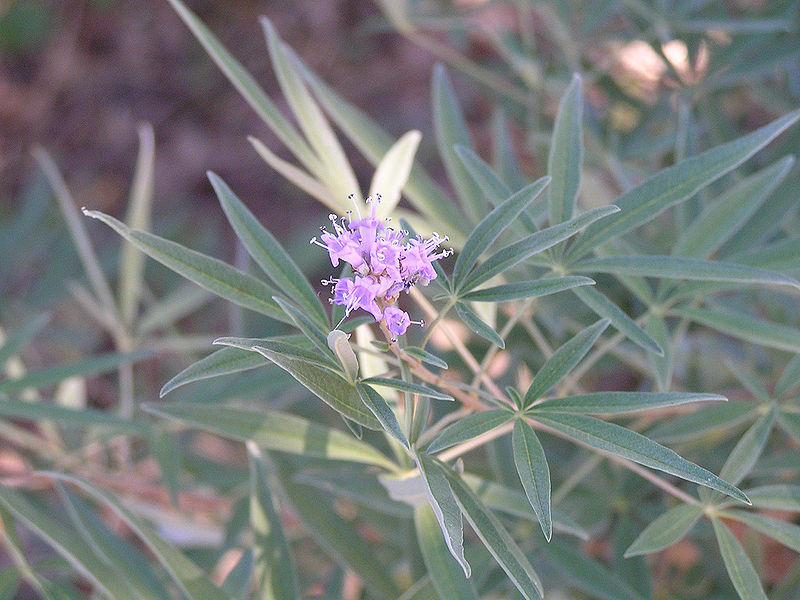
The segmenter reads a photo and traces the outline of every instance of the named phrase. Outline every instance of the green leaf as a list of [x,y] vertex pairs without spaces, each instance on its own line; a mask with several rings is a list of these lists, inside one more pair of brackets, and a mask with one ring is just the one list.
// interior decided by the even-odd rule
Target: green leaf
[[727,401],[725,397],[712,394],[706,394],[675,392],[597,392],[566,397],[550,398],[538,403],[534,407],[536,411],[581,414],[619,414],[678,405],[695,402],[714,401]]
[[589,210],[568,221],[536,232],[499,250],[478,266],[466,277],[460,288],[461,292],[468,291],[535,254],[539,253],[571,237],[592,223],[620,211],[616,206],[606,206]]
[[797,552],[800,552],[800,527],[791,523],[756,513],[739,510],[727,510],[718,512],[719,516],[732,519],[740,522],[774,539],[783,545]]
[[674,166],[663,170],[621,196],[614,202],[622,209],[619,214],[589,227],[570,249],[568,256],[574,260],[583,256],[594,248],[647,222],[666,209],[691,197],[698,191],[737,167],[789,127],[800,117],[800,111],[795,111],[749,134],[686,159]]
[[505,348],[505,343],[497,332],[479,318],[477,314],[464,303],[459,301],[455,303],[456,312],[462,320],[473,332],[501,348]]
[[36,402],[10,399],[12,400],[0,400],[0,415],[9,418],[36,421],[46,420],[55,422],[62,426],[89,427],[100,427],[124,434],[146,437],[152,434],[152,428],[146,423],[124,419],[110,412],[91,409],[72,409],[42,401]]
[[787,285],[800,288],[800,282],[783,274],[739,264],[663,255],[637,255],[635,256],[613,256],[589,259],[578,262],[571,267],[572,271],[591,273],[597,272],[663,278],[755,284],[764,284]]
[[4,367],[8,360],[18,355],[19,353],[48,322],[50,318],[50,314],[42,314],[30,320],[20,327],[16,329],[6,338],[4,343],[0,347],[0,370]]
[[289,546],[282,527],[280,515],[275,505],[270,487],[270,475],[268,466],[262,453],[253,442],[247,444],[250,475],[250,501],[249,505],[250,525],[255,537],[254,541],[256,569],[260,597],[265,600],[292,600],[301,598],[296,574]]
[[737,592],[742,600],[768,600],[764,592],[758,575],[744,549],[727,527],[718,518],[711,518],[721,554],[729,576]]
[[715,203],[704,210],[680,236],[673,246],[672,255],[679,256],[704,258],[711,255],[739,230],[759,208],[786,175],[794,162],[794,157],[788,156],[774,164],[744,179],[726,191]]
[[595,598],[606,600],[643,600],[641,595],[616,574],[598,562],[577,552],[559,540],[555,540],[543,547],[544,552],[560,572],[577,587],[583,590]]
[[561,99],[555,121],[548,160],[548,174],[552,179],[548,194],[550,224],[554,225],[570,219],[574,211],[576,199],[580,185],[583,160],[582,125],[582,117],[583,101],[580,75],[574,74],[571,82]]
[[648,361],[652,368],[657,384],[657,390],[662,391],[669,389],[672,376],[673,363],[672,358],[672,339],[665,320],[662,315],[651,313],[645,328],[645,332],[653,338],[659,345],[664,352],[664,356],[658,356],[651,353],[648,356]]
[[449,179],[455,189],[464,211],[472,223],[478,222],[485,212],[482,192],[474,182],[455,152],[455,146],[472,147],[472,141],[457,99],[451,85],[445,69],[442,65],[438,64],[434,67],[432,82],[433,121],[438,150]]
[[371,377],[362,380],[363,383],[368,383],[373,385],[387,387],[404,391],[435,399],[450,401],[455,399],[451,396],[443,393],[426,386],[407,382],[398,379],[381,377]]
[[600,317],[610,319],[613,326],[632,341],[647,351],[661,356],[665,354],[659,345],[647,334],[623,311],[603,294],[592,287],[582,286],[572,290],[577,297]]
[[292,303],[277,296],[272,298],[290,318],[293,323],[317,349],[323,358],[329,358],[334,361],[334,355],[331,349],[328,345],[328,337],[329,333],[327,325],[323,328],[314,322],[301,310]]
[[322,353],[318,350],[304,346],[298,345],[306,342],[306,338],[300,334],[296,336],[286,336],[267,338],[251,338],[225,337],[214,339],[213,344],[227,346],[248,352],[252,356],[259,357],[263,366],[264,358],[253,349],[256,345],[277,353],[322,367],[336,373],[341,373],[341,366],[331,356],[329,352]]
[[255,567],[255,562],[254,553],[252,548],[248,548],[241,555],[235,566],[228,573],[220,586],[224,591],[238,600],[248,600]]
[[771,322],[737,311],[719,308],[686,308],[673,310],[677,315],[691,320],[731,336],[756,344],[793,352],[800,352],[800,331],[790,327]]
[[737,488],[705,469],[686,460],[670,449],[659,444],[642,435],[618,425],[587,416],[552,413],[537,413],[535,419],[543,424],[553,428],[582,443],[684,479],[721,492],[749,505],[747,497]]
[[462,568],[464,576],[470,578],[471,568],[464,555],[462,515],[446,475],[446,469],[426,454],[416,453],[416,459],[425,487],[430,504],[450,553]]
[[703,507],[696,505],[682,504],[669,510],[650,523],[641,533],[625,552],[624,558],[657,552],[675,543],[684,537],[694,526],[703,514]]
[[212,584],[198,567],[176,548],[162,539],[145,523],[128,509],[111,493],[101,489],[91,482],[71,474],[50,472],[41,472],[57,480],[63,480],[77,485],[96,500],[109,506],[134,532],[153,554],[166,570],[174,581],[187,596],[193,600],[233,600],[230,596]]
[[242,96],[276,136],[308,167],[318,167],[319,160],[290,123],[252,77],[242,66],[222,45],[219,41],[200,19],[179,0],[169,0],[170,4],[221,70]]
[[29,388],[41,388],[56,384],[70,377],[87,377],[111,371],[126,363],[135,362],[151,355],[147,350],[126,354],[110,353],[101,355],[85,360],[32,371],[16,379],[10,379],[0,382],[0,393],[9,394]]
[[777,412],[774,405],[758,419],[739,440],[726,461],[720,473],[720,477],[734,485],[738,484],[750,471],[760,456],[770,434]]
[[455,474],[446,473],[453,493],[465,516],[480,539],[526,600],[541,600],[544,594],[541,582],[537,574],[519,547],[497,517],[489,510],[485,508],[474,492]]
[[351,384],[339,375],[310,363],[293,358],[271,350],[263,346],[255,346],[254,350],[258,352],[288,372],[300,383],[336,411],[359,424],[371,429],[381,429],[381,424],[366,407],[360,398],[355,386]]
[[344,205],[344,199],[353,193],[360,202],[361,195],[359,185],[344,151],[326,118],[308,90],[300,74],[296,69],[276,31],[268,19],[262,16],[260,20],[266,38],[273,69],[277,78],[284,96],[305,136],[322,164],[321,168],[310,168]]
[[146,254],[179,274],[215,294],[238,305],[281,321],[289,322],[288,316],[271,300],[277,291],[262,281],[238,270],[226,263],[146,232],[131,230],[125,225],[114,218],[97,211],[84,210],[85,215],[102,221]]
[[346,498],[356,503],[378,512],[406,519],[412,516],[412,507],[405,503],[393,500],[379,481],[377,473],[359,466],[344,468],[338,464],[326,469],[316,469],[303,471],[296,474],[293,479],[295,482],[314,486],[330,495]]
[[160,398],[177,388],[187,384],[206,379],[230,374],[264,366],[265,362],[263,357],[251,351],[228,347],[216,351],[208,356],[194,363],[170,379],[161,389],[159,393]]
[[784,484],[776,484],[772,485],[767,485],[749,489],[746,492],[752,503],[755,508],[759,508],[800,512],[800,486]]
[[110,530],[79,497],[58,481],[56,487],[72,522],[96,556],[100,557],[116,574],[115,583],[122,582],[134,591],[136,598],[167,600],[171,596],[165,592],[164,586],[140,551]]
[[183,281],[167,294],[157,300],[146,309],[136,323],[136,333],[142,337],[159,329],[166,329],[210,301],[214,296],[207,291],[188,281]]
[[459,291],[468,273],[474,266],[483,252],[487,250],[496,239],[547,186],[550,178],[544,177],[518,191],[494,209],[481,220],[469,236],[457,258],[452,275],[454,290]]
[[648,437],[665,442],[676,442],[690,440],[711,432],[733,427],[751,419],[759,407],[751,402],[729,402],[724,404],[719,404],[703,407],[692,413],[676,416],[659,424],[647,432]]
[[[96,586],[111,598],[122,600],[138,600],[138,597],[126,582],[103,560],[94,553],[80,535],[64,525],[62,521],[34,506],[21,494],[10,488],[0,484],[0,503],[17,519],[23,522],[62,556],[79,572],[84,575]],[[108,586],[119,583],[112,588]]]
[[437,356],[421,348],[408,346],[403,349],[408,354],[418,359],[423,362],[437,367],[443,369],[447,369],[448,367],[447,363]]
[[557,349],[539,370],[534,378],[525,395],[523,406],[528,407],[555,385],[576,366],[606,329],[610,323],[610,319],[603,319],[577,333],[574,337]]
[[391,435],[407,449],[411,449],[409,443],[393,411],[384,398],[375,390],[371,387],[362,383],[357,383],[356,387],[358,394],[362,401],[373,414],[383,427],[383,429]]
[[453,149],[473,180],[480,188],[483,194],[488,198],[492,205],[497,206],[512,195],[511,189],[504,183],[500,179],[494,172],[491,166],[481,159],[472,149],[457,144]]
[[434,439],[426,450],[429,453],[436,453],[460,443],[474,438],[508,422],[513,418],[513,413],[503,409],[494,409],[471,414],[447,427]]
[[369,195],[373,197],[381,196],[381,202],[376,209],[376,215],[380,218],[390,215],[400,200],[402,190],[408,180],[413,164],[414,158],[422,136],[419,131],[413,130],[403,135],[387,152],[378,165],[373,176],[370,187]]
[[463,571],[451,555],[439,530],[436,516],[430,505],[423,505],[415,508],[414,513],[414,520],[419,546],[426,568],[440,599],[455,599],[478,600],[478,596],[469,580],[465,576]]
[[167,430],[155,431],[151,438],[150,449],[158,465],[162,480],[169,492],[171,501],[174,507],[179,507],[179,492],[180,488],[179,477],[182,464],[183,454],[177,438],[174,432]]
[[544,451],[533,429],[523,419],[517,419],[514,424],[512,439],[514,460],[517,472],[529,501],[538,519],[547,542],[552,538],[551,494],[550,472]]
[[775,387],[774,394],[776,398],[780,398],[787,394],[800,384],[800,352],[791,359],[784,369]]
[[181,422],[229,438],[242,441],[251,441],[262,448],[307,456],[369,464],[392,470],[396,467],[389,459],[371,446],[341,431],[324,427],[306,419],[272,410],[259,411],[221,405],[207,405],[191,403],[173,404],[143,405],[145,410],[159,416]]
[[255,217],[232,191],[223,180],[210,171],[208,176],[229,222],[250,255],[283,294],[290,298],[320,327],[328,328],[327,316],[317,295],[295,263],[272,235]]
[[495,169],[505,183],[512,189],[520,189],[526,182],[518,163],[515,148],[510,134],[508,120],[505,112],[497,105],[492,115],[492,156]]
[[787,435],[789,435],[795,442],[800,443],[800,415],[785,412],[781,411],[777,417],[777,422]]
[[461,300],[481,302],[501,302],[525,298],[533,298],[553,294],[580,286],[595,285],[595,280],[580,276],[564,276],[562,277],[547,277],[531,281],[512,283],[471,291],[460,295]]

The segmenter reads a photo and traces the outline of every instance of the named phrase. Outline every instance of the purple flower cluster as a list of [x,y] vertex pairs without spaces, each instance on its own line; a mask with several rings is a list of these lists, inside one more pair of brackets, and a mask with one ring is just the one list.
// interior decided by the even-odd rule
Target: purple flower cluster
[[333,233],[321,228],[322,233],[319,240],[315,237],[311,242],[327,249],[334,268],[343,260],[352,266],[355,275],[351,278],[332,279],[323,283],[333,285],[333,303],[345,306],[347,316],[355,309],[362,309],[372,314],[376,321],[384,321],[392,335],[403,335],[411,323],[423,323],[411,321],[408,314],[395,306],[399,293],[418,282],[425,286],[437,276],[431,262],[450,254],[453,250],[439,250],[440,244],[448,240],[435,233],[428,239],[415,238],[407,239],[408,231],[396,230],[388,226],[389,219],[384,223],[375,217],[375,208],[380,199],[378,194],[375,199],[368,198],[367,202],[371,204],[371,215],[362,219],[356,206],[357,219],[353,219],[350,210],[346,219],[330,215]]

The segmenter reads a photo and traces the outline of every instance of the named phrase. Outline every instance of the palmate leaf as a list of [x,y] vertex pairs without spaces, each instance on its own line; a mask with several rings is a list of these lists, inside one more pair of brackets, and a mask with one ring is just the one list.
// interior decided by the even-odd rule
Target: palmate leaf
[[225,182],[214,173],[209,172],[208,176],[229,222],[252,258],[286,296],[292,298],[319,327],[329,327],[325,311],[319,299],[300,269],[272,235],[255,217],[232,191]]
[[625,552],[624,557],[630,557],[657,552],[679,541],[691,530],[703,514],[703,508],[697,505],[682,504],[669,510],[650,523],[641,533]]
[[582,121],[583,100],[582,96],[581,79],[578,74],[574,74],[572,80],[560,102],[555,121],[548,159],[548,174],[552,179],[548,192],[549,214],[550,225],[555,225],[571,218],[575,207],[575,202],[580,185],[583,160]]
[[759,576],[743,547],[727,527],[718,518],[712,518],[712,523],[723,560],[732,583],[737,592],[742,600],[768,600],[762,588]]
[[444,429],[431,443],[427,449],[427,453],[436,453],[467,440],[472,439],[510,421],[513,417],[513,413],[504,409],[494,409],[474,413],[463,418]]
[[576,366],[606,329],[610,323],[610,319],[602,319],[578,333],[571,339],[556,350],[553,354],[538,371],[527,391],[524,398],[523,406],[528,407],[556,384]]
[[170,403],[157,405],[147,404],[143,405],[144,410],[161,417],[181,422],[224,437],[241,441],[251,441],[261,448],[306,456],[368,464],[394,471],[395,465],[388,458],[371,446],[341,431],[329,428],[300,417],[272,410],[263,411],[220,405],[211,405],[191,403]]
[[570,269],[576,272],[595,273],[595,272],[663,278],[727,282],[743,284],[770,284],[800,287],[800,282],[783,274],[739,264],[673,256],[638,255],[636,256],[612,256],[583,260],[573,265]]
[[77,485],[96,500],[107,505],[132,529],[162,565],[179,588],[192,600],[233,600],[230,596],[212,584],[200,569],[174,546],[162,539],[151,528],[121,503],[113,494],[101,489],[91,482],[77,476],[63,473],[43,472],[42,474]]
[[372,429],[380,429],[381,425],[370,410],[365,406],[358,393],[355,386],[337,374],[308,362],[290,357],[262,346],[256,346],[252,348],[288,372],[299,382],[337,412],[363,426]]
[[673,310],[677,315],[691,320],[736,338],[763,346],[794,352],[800,352],[800,330],[761,319],[742,312],[721,308],[684,308]]
[[703,188],[738,166],[766,145],[800,118],[800,111],[795,111],[749,134],[686,159],[674,166],[664,170],[622,195],[615,202],[621,209],[620,213],[590,227],[577,239],[568,252],[568,257],[573,261],[582,257],[594,248],[647,222],[671,206],[687,199]]
[[160,390],[159,397],[163,397],[170,392],[184,385],[206,379],[230,374],[264,366],[266,364],[262,356],[249,350],[243,350],[239,348],[229,347],[221,349],[194,363],[170,379]]
[[640,434],[615,424],[585,416],[542,412],[534,415],[536,421],[553,428],[582,443],[698,484],[721,492],[749,505],[749,500],[739,489],[705,469],[686,460],[673,451]]
[[535,405],[536,411],[546,411],[577,414],[619,414],[678,405],[687,403],[711,401],[726,401],[726,398],[718,395],[676,392],[597,392],[580,395],[547,399]]
[[512,442],[514,460],[517,472],[529,501],[539,521],[546,540],[550,542],[553,528],[551,510],[551,485],[549,468],[544,451],[533,429],[522,419],[517,419],[514,424]]
[[462,515],[446,475],[445,469],[431,457],[426,454],[417,453],[416,460],[430,504],[451,555],[459,564],[465,577],[470,578],[471,568],[464,555]]
[[520,190],[494,209],[481,220],[469,236],[457,258],[453,271],[452,278],[455,290],[459,291],[465,278],[476,263],[480,256],[538,195],[542,193],[549,183],[549,177],[544,177]]
[[186,278],[215,294],[238,305],[281,321],[290,322],[289,318],[272,299],[278,291],[265,283],[221,261],[146,232],[132,230],[119,221],[98,211],[84,210],[84,215],[101,220],[146,254]]
[[420,550],[430,578],[438,594],[438,598],[447,598],[473,600],[479,600],[471,581],[466,578],[462,569],[451,555],[440,532],[436,516],[431,506],[423,505],[415,508],[414,513],[414,521]]

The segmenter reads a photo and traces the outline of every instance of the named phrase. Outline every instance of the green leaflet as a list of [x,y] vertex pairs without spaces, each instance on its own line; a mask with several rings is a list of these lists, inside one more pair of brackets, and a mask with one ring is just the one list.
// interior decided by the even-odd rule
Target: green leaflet
[[497,206],[512,195],[511,189],[504,183],[500,179],[494,172],[491,167],[484,161],[470,148],[464,146],[456,145],[454,150],[474,181],[480,188],[483,193],[490,201],[492,205]]
[[788,362],[775,387],[774,394],[776,398],[780,398],[787,394],[800,384],[800,354],[797,354]]
[[703,510],[701,506],[686,504],[682,504],[669,510],[650,523],[641,533],[625,552],[624,557],[630,557],[657,552],[675,543],[684,537],[694,526],[703,514]]
[[790,327],[771,322],[737,311],[720,308],[685,308],[673,310],[676,314],[714,329],[720,332],[740,339],[760,345],[795,352],[800,352],[800,331]]
[[602,319],[578,333],[571,339],[556,350],[553,354],[538,371],[527,391],[524,398],[523,406],[527,407],[553,387],[576,366],[606,329],[610,323],[610,319]]
[[43,420],[52,421],[61,426],[90,427],[105,428],[113,432],[117,432],[136,436],[147,437],[153,434],[152,428],[148,423],[128,420],[106,411],[91,409],[72,409],[42,401],[34,402],[11,399],[9,400],[0,400],[0,415],[10,418],[37,421]]
[[341,373],[341,365],[336,362],[328,351],[324,353],[311,348],[304,335],[296,335],[265,338],[250,338],[224,337],[215,339],[213,344],[226,346],[250,353],[250,355],[260,356],[262,366],[265,358],[252,348],[258,346],[277,353],[322,367],[336,373]]
[[447,598],[471,600],[479,600],[471,582],[466,578],[462,569],[451,555],[439,531],[439,526],[433,509],[427,505],[422,505],[414,509],[414,521],[419,545],[428,573],[440,599]]
[[547,411],[578,414],[618,414],[684,404],[694,402],[717,401],[727,401],[724,397],[718,395],[676,392],[596,392],[580,395],[547,399],[534,405],[536,411]]
[[386,457],[371,446],[352,437],[341,431],[322,426],[303,418],[271,410],[259,411],[221,405],[210,405],[190,403],[173,404],[144,405],[144,409],[156,415],[181,422],[226,437],[242,441],[251,441],[258,446],[272,450],[328,459],[348,461],[374,465],[393,470],[395,465]]
[[583,102],[580,75],[574,74],[572,80],[560,102],[555,121],[548,159],[548,174],[552,180],[548,192],[549,214],[550,225],[554,225],[570,219],[574,211],[576,198],[580,185],[583,161],[582,114]]
[[747,494],[755,508],[762,508],[800,512],[800,486],[784,484],[775,484],[771,485],[766,485],[748,489],[745,493]]
[[722,557],[730,578],[737,592],[742,600],[768,600],[762,588],[759,577],[753,565],[742,546],[726,526],[716,518],[711,518]]
[[186,278],[215,294],[238,305],[281,321],[289,322],[288,316],[271,300],[277,291],[264,282],[238,270],[226,263],[146,232],[131,230],[125,225],[114,218],[97,211],[85,210],[87,216],[101,220],[146,254]]
[[431,443],[426,450],[429,453],[436,453],[467,440],[472,439],[501,425],[510,421],[513,417],[513,413],[504,409],[494,409],[471,414],[445,428]]
[[160,390],[159,397],[163,398],[167,394],[177,388],[190,383],[206,379],[260,367],[266,365],[263,357],[251,351],[233,347],[227,347],[218,350],[191,365],[170,379]]
[[757,513],[740,510],[727,510],[721,511],[718,515],[738,521],[774,539],[780,543],[796,552],[800,552],[800,527],[788,522]]
[[255,217],[232,191],[223,180],[210,171],[208,176],[229,222],[250,255],[281,291],[286,296],[292,298],[319,327],[329,328],[327,317],[318,297],[296,264],[267,229],[261,225]]
[[647,222],[666,209],[693,196],[696,192],[738,166],[766,145],[800,118],[800,111],[795,111],[749,134],[686,159],[674,166],[663,170],[618,198],[615,202],[621,209],[620,213],[588,228],[569,250],[568,257],[573,260],[580,258],[594,248]]
[[409,443],[393,411],[384,398],[375,390],[371,387],[362,383],[356,383],[356,389],[358,394],[364,404],[373,414],[383,427],[383,429],[391,435],[407,449],[411,449]]
[[757,420],[739,440],[726,461],[720,473],[720,477],[736,486],[750,471],[760,456],[766,443],[777,413],[777,408],[773,405],[770,409]]
[[539,297],[553,294],[580,286],[595,285],[595,280],[580,276],[564,276],[562,277],[547,277],[531,281],[512,283],[471,291],[460,296],[462,300],[478,302],[501,302],[518,299]]
[[407,382],[398,379],[381,377],[371,377],[362,380],[363,383],[368,383],[373,385],[387,387],[404,391],[435,399],[449,401],[454,400],[452,396],[443,393],[426,386]]
[[551,485],[549,468],[544,451],[533,429],[522,419],[516,419],[514,425],[512,439],[514,460],[517,472],[529,501],[538,519],[547,542],[551,540],[553,527],[551,512]]
[[740,490],[707,470],[686,460],[673,451],[657,443],[642,435],[618,425],[587,416],[552,413],[537,413],[534,418],[543,424],[551,427],[582,443],[684,479],[721,492],[749,505],[749,500]]
[[355,387],[339,375],[310,363],[284,355],[262,346],[255,346],[254,350],[258,352],[288,372],[300,383],[336,411],[359,424],[371,429],[380,429],[381,425],[372,413],[361,400]]
[[505,343],[498,333],[487,324],[480,319],[477,314],[464,303],[459,301],[455,305],[456,312],[462,320],[473,332],[501,348],[505,348]]
[[675,442],[689,440],[711,432],[734,427],[752,418],[757,410],[758,405],[748,402],[730,402],[723,404],[718,404],[702,407],[692,413],[677,416],[668,421],[662,422],[647,432],[648,437],[664,442]]

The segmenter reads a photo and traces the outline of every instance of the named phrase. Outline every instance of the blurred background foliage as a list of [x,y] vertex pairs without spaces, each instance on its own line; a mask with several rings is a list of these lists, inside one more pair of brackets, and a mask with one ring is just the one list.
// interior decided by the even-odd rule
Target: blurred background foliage
[[[124,423],[137,403],[155,400],[164,381],[207,352],[214,336],[274,333],[277,326],[203,295],[154,262],[147,261],[136,314],[120,331],[99,318],[91,299],[103,299],[67,224],[66,200],[122,216],[129,208],[134,170],[153,124],[153,231],[236,265],[247,265],[246,255],[236,245],[204,174],[217,171],[286,247],[313,281],[326,274],[325,256],[307,252],[307,241],[327,211],[264,165],[245,138],[253,134],[275,150],[279,143],[218,71],[166,2],[0,0],[0,331],[3,341],[19,342],[19,352],[2,358],[4,383],[32,372],[43,377],[25,389],[26,399],[49,398],[56,407],[96,409],[89,422],[58,424],[58,415],[10,415],[1,421],[0,476],[7,482],[25,482],[37,468],[75,468],[91,462],[95,478],[132,505],[219,582],[243,559],[235,541],[246,524],[247,457],[242,447],[207,434],[180,430],[138,414],[134,425]],[[537,2],[530,0],[264,2],[199,0],[187,3],[289,114],[273,75],[257,16],[266,14],[285,41],[330,87],[374,118],[395,137],[413,128],[425,133],[417,156],[438,182],[448,185],[433,135],[430,74],[437,61],[447,65],[477,151],[488,159],[504,150],[496,141],[505,135],[522,171],[502,174],[514,182],[544,174],[555,112],[574,71],[583,74],[586,157],[580,201],[584,208],[605,205],[646,176],[697,152],[744,135],[800,105],[800,23],[797,0],[660,1],[624,0]],[[604,532],[613,529],[629,542],[658,511],[649,503],[641,516],[631,509],[643,496],[632,475],[604,467],[576,488],[561,508],[581,509],[581,525],[602,533],[583,546],[588,555],[614,562],[625,548],[609,547]],[[21,526],[0,551],[0,598],[85,597],[91,588],[29,530]],[[687,540],[659,555],[654,573],[661,598],[729,598],[732,591],[718,556],[706,556],[703,545]],[[347,569],[332,563],[290,515],[285,523],[307,596],[357,598],[362,591]],[[242,402],[256,401],[275,391],[272,407],[290,406],[304,392],[285,385],[290,379],[262,369],[174,392],[177,401],[211,402],[233,397]],[[693,336],[681,380],[740,399],[753,395],[718,363],[718,337],[703,331]],[[749,532],[740,535],[777,600],[799,598],[800,565],[795,554]],[[798,233],[798,166],[794,166],[762,218],[765,235],[789,238]],[[120,240],[91,221],[84,225],[115,299],[119,299]],[[785,475],[797,482],[797,444],[780,443],[760,462],[754,478]],[[636,389],[644,372],[605,360],[589,383],[594,389]],[[374,542],[386,536],[368,510],[340,497],[326,506]],[[763,316],[797,327],[800,321],[795,298],[751,291]],[[783,366],[763,349],[744,345],[737,356],[758,374],[777,379]],[[795,127],[749,164],[753,171],[799,149],[800,133]],[[720,452],[713,457],[691,442],[677,449],[717,472],[734,441],[719,433]],[[656,219],[640,239],[647,249],[670,247],[674,230]],[[373,168],[343,140],[359,180],[365,188]],[[36,508],[52,507],[56,488],[39,480]],[[601,282],[626,309],[637,305],[609,278]],[[704,192],[673,215],[679,224],[702,202]],[[117,536],[128,537],[126,525],[99,509]],[[329,413],[307,405],[292,410],[321,421]],[[572,583],[597,598],[598,581]],[[36,575],[11,560],[19,548]],[[553,469],[563,479],[575,463],[566,461]],[[56,593],[37,579],[67,582]],[[606,506],[587,502],[609,488]],[[332,485],[322,471],[314,482],[319,488]],[[119,352],[137,362],[119,369]],[[63,174],[71,199],[59,188],[57,172]],[[708,524],[697,537],[712,543]],[[399,552],[390,545],[383,548],[387,560]],[[52,375],[38,370],[73,365]],[[180,511],[169,501],[181,492]],[[101,414],[123,419],[103,424]],[[729,422],[740,431],[745,420]],[[4,525],[15,521],[2,511]]]

